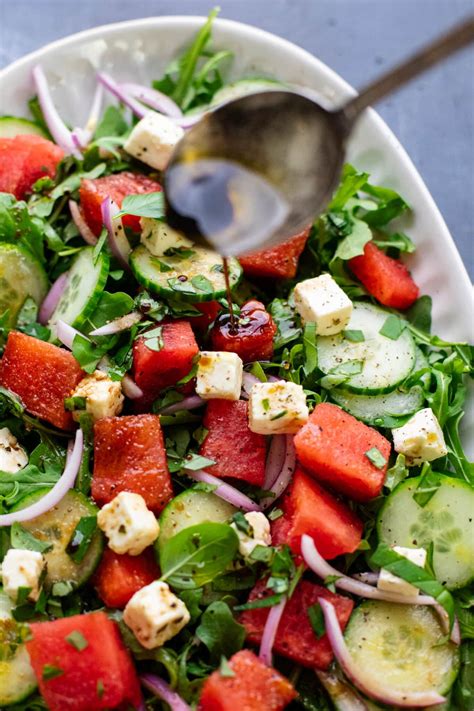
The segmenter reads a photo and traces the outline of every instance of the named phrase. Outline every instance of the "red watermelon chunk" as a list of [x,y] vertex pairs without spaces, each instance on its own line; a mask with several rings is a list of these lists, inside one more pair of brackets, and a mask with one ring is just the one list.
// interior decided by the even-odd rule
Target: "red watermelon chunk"
[[50,343],[45,342],[20,332],[12,331],[9,335],[0,366],[0,385],[10,390],[20,397],[27,411],[33,415],[49,422],[60,429],[69,430],[75,426],[71,413],[64,409],[64,399],[69,396],[85,374],[71,353]]
[[[273,647],[274,651],[306,667],[324,670],[328,668],[334,658],[331,646],[326,634],[318,638],[312,628],[308,614],[308,608],[316,604],[320,596],[334,605],[342,630],[346,626],[353,608],[353,602],[348,598],[332,593],[324,587],[305,580],[301,580],[285,607],[284,612],[278,626],[278,630]],[[258,608],[244,611],[239,621],[246,627],[247,639],[252,644],[259,645],[262,639],[264,627],[269,613],[269,608]],[[250,594],[249,601],[261,600],[271,595],[272,591],[265,587],[265,581],[259,581]]]
[[106,606],[112,608],[124,608],[132,596],[143,587],[151,583],[159,577],[160,574],[152,548],[148,549],[138,556],[120,555],[106,547],[98,568],[94,575],[94,582],[98,595]]
[[[81,207],[84,218],[92,231],[96,236],[100,235],[103,225],[101,211],[101,205],[104,199],[109,197],[120,207],[125,196],[130,195],[160,192],[162,189],[159,183],[144,175],[124,171],[119,173],[95,179],[86,179],[82,180],[79,193]],[[129,215],[123,218],[123,224],[135,232],[141,232],[140,217]]]
[[352,258],[349,262],[350,269],[362,283],[369,293],[375,297],[382,304],[392,308],[407,309],[415,302],[419,295],[419,290],[406,266],[399,260],[389,257],[372,242],[368,242],[365,246],[363,255]]
[[232,331],[229,313],[222,314],[216,321],[211,331],[211,341],[213,349],[217,351],[229,351],[237,353],[245,363],[261,360],[270,360],[273,355],[273,338],[278,330],[271,316],[266,310],[264,304],[256,300],[251,300],[242,306],[240,316],[237,321],[236,331]]
[[284,242],[274,247],[249,254],[239,258],[242,267],[246,276],[258,278],[274,278],[278,279],[289,278],[294,278],[298,267],[298,260],[304,248],[310,232],[310,228],[307,229],[296,235]]
[[358,547],[362,537],[363,525],[356,515],[344,504],[317,484],[313,479],[297,468],[290,486],[280,504],[285,514],[272,523],[272,539],[273,545],[287,544],[296,555],[300,553],[301,535],[306,534],[312,537],[321,555],[328,560],[347,553],[353,553]]
[[216,399],[208,402],[206,413],[203,420],[203,426],[209,431],[200,449],[200,454],[217,462],[208,468],[208,472],[219,478],[230,478],[239,479],[258,486],[263,485],[265,474],[266,445],[264,436],[252,432],[248,426],[248,404],[244,401],[229,401]]
[[198,707],[199,711],[282,711],[297,695],[290,682],[274,669],[263,664],[255,654],[248,650],[242,650],[232,656],[228,663],[233,675],[223,676],[218,670],[211,674],[204,683]]
[[158,514],[173,496],[172,484],[168,469],[163,436],[158,416],[149,414],[103,418],[94,424],[94,466],[92,482],[92,497],[101,506],[109,502],[121,491],[133,492],[142,496],[150,510]]
[[63,150],[50,141],[40,136],[23,134],[12,138],[0,138],[0,192],[6,192],[14,194],[17,199],[22,199],[30,192],[33,185],[39,178],[47,176],[54,178],[57,166],[64,156]]
[[40,691],[50,711],[97,711],[105,709],[127,708],[130,704],[137,709],[142,701],[139,681],[130,656],[122,641],[117,625],[103,611],[67,617],[53,621],[37,622],[30,625],[32,637],[26,644],[33,669],[37,678]]
[[[391,447],[390,442],[375,429],[361,422],[338,406],[328,403],[321,403],[314,409],[308,421],[299,431],[295,437],[294,441],[298,459],[309,473],[324,484],[358,501],[364,502],[380,495],[385,478]],[[385,461],[385,465],[376,466],[366,454],[376,449]]]

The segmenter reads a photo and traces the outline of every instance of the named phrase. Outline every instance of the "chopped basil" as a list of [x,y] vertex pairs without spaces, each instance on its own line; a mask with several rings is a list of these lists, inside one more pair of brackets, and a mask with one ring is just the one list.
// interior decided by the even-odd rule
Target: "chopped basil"
[[272,521],[274,521],[284,515],[284,512],[279,508],[274,508],[268,515],[268,519]]
[[66,410],[70,411],[85,410],[86,408],[86,398],[79,396],[73,396],[64,399],[64,406]]
[[248,520],[246,519],[244,514],[240,510],[232,516],[232,522],[236,524],[237,529],[244,533],[246,535],[251,537],[253,533],[252,527]]
[[136,194],[128,195],[124,197],[119,215],[130,215],[160,219],[164,217],[164,196],[163,192],[152,192],[154,193]]
[[272,607],[276,605],[280,602],[282,598],[282,594],[274,594],[261,599],[256,599],[252,601],[242,604],[235,606],[234,609],[236,611],[241,611],[257,609]]
[[283,417],[288,414],[288,410],[285,409],[281,411],[270,417],[270,421],[274,421],[279,419]]
[[70,634],[65,637],[66,641],[78,651],[82,651],[88,647],[88,642],[81,632],[77,630],[73,630]]
[[163,261],[156,257],[151,257],[150,260],[152,263],[158,266],[160,272],[168,272],[173,270],[173,267],[170,266]]
[[146,331],[143,335],[144,339],[144,343],[148,349],[159,352],[164,346],[164,340],[162,335],[163,327],[161,326],[157,326],[149,331]]
[[430,464],[426,462],[423,466],[419,483],[413,494],[413,498],[420,507],[425,507],[438,490],[441,484],[441,478],[439,474],[432,471]]
[[270,408],[270,403],[268,398],[264,398],[261,402],[262,402],[262,406],[264,410],[264,411],[268,411]]
[[377,447],[372,447],[371,449],[365,452],[365,455],[374,466],[379,469],[383,469],[387,463],[386,459]]
[[324,617],[321,607],[319,603],[315,603],[315,604],[307,608],[307,612],[313,632],[319,640],[326,632],[325,626]]
[[212,293],[214,289],[212,282],[208,278],[203,275],[197,275],[191,278],[191,283],[195,288],[197,290],[204,293]]
[[49,551],[53,548],[53,544],[47,541],[41,540],[32,535],[29,531],[22,527],[20,523],[16,522],[12,524],[10,534],[12,547],[18,549],[23,549],[45,553]]
[[392,340],[396,340],[399,338],[406,326],[406,324],[397,316],[391,313],[386,319],[379,332],[382,335]]
[[348,340],[352,342],[364,342],[365,338],[364,334],[362,330],[356,330],[358,329],[350,330],[351,329],[343,331],[343,336]]
[[192,471],[196,471],[213,465],[216,463],[215,460],[211,459],[195,453],[191,453],[187,455],[183,463],[184,468]]
[[64,674],[64,671],[60,668],[53,665],[45,664],[42,671],[42,676],[43,680],[50,680],[55,678]]
[[78,563],[82,562],[87,552],[92,539],[97,529],[97,516],[87,516],[81,518],[75,528],[66,550],[68,554],[74,562]]
[[71,581],[64,580],[66,581],[58,581],[53,584],[51,592],[54,597],[65,597],[71,593],[74,589],[74,586]]
[[97,682],[96,690],[98,698],[101,699],[103,698],[105,691],[104,684],[103,682],[100,678]]
[[225,656],[222,656],[219,668],[219,672],[221,676],[227,678],[234,677],[235,673],[231,668],[228,663],[228,661]]

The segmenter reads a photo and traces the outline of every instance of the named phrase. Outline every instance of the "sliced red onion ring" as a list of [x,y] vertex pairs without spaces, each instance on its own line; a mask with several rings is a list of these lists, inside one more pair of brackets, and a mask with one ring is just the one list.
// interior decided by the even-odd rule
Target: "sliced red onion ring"
[[111,77],[106,73],[100,71],[97,75],[98,81],[122,103],[132,110],[139,118],[143,118],[148,111],[144,106],[137,101],[127,92]]
[[80,467],[83,449],[83,434],[81,429],[76,430],[74,445],[71,454],[67,457],[65,467],[63,473],[58,481],[48,493],[44,495],[41,499],[30,506],[20,510],[6,514],[0,515],[0,526],[9,526],[16,522],[28,521],[42,515],[60,502],[69,490],[73,487]]
[[70,199],[68,203],[72,219],[84,241],[89,245],[94,246],[97,242],[97,238],[87,224],[83,217],[79,207],[77,203]]
[[296,468],[296,453],[293,440],[293,435],[282,435],[285,437],[286,445],[286,450],[282,468],[270,490],[275,496],[264,498],[261,503],[262,508],[265,509],[272,505],[284,492],[290,482]]
[[323,598],[318,598],[325,620],[326,631],[335,657],[349,680],[368,697],[387,705],[391,705],[403,707],[425,707],[443,703],[447,700],[435,691],[418,692],[405,692],[400,689],[394,689],[388,690],[384,688],[383,681],[378,682],[355,662],[347,648],[334,606]]
[[99,336],[112,335],[128,329],[140,321],[142,318],[141,312],[135,311],[130,312],[130,313],[116,319],[90,332],[90,336]]
[[68,279],[68,272],[65,272],[56,279],[42,303],[40,308],[38,317],[41,324],[46,325],[51,317],[65,289]]
[[269,490],[275,482],[282,470],[285,459],[286,451],[286,439],[285,435],[273,435],[267,457],[265,469],[265,477],[263,487],[265,490]]
[[216,488],[213,493],[237,508],[247,511],[262,511],[261,507],[233,486],[223,482],[216,477],[202,470],[194,471],[184,469],[187,475],[194,480],[216,486]]
[[253,385],[261,382],[256,376],[251,373],[244,371],[242,381],[242,396],[244,399],[248,399],[251,390]]
[[118,218],[119,209],[108,195],[101,204],[101,210],[103,223],[108,233],[108,238],[110,249],[121,265],[128,270],[130,269],[128,260],[131,249],[130,245],[125,233],[121,218]]
[[184,116],[172,119],[175,124],[185,130],[191,128],[198,123],[206,116],[207,112],[204,112],[199,114],[193,114],[189,116]]
[[362,572],[360,573],[356,573],[352,576],[357,580],[359,580],[370,585],[377,585],[379,574],[378,572]]
[[262,662],[268,666],[272,666],[272,651],[276,636],[279,624],[285,608],[287,600],[285,595],[281,600],[281,601],[270,609],[264,628],[259,653],[259,657]]
[[123,83],[119,85],[121,90],[127,95],[138,100],[158,112],[173,118],[179,118],[183,117],[182,111],[176,103],[169,97],[165,94],[155,89],[135,83]]
[[190,706],[162,679],[156,675],[148,674],[143,674],[140,678],[141,683],[150,691],[168,704],[171,710],[172,711],[192,711]]
[[207,402],[197,395],[193,395],[186,398],[178,402],[172,404],[160,410],[159,415],[169,415],[179,411],[186,410],[191,410],[196,409],[203,406]]
[[39,101],[48,129],[56,144],[62,148],[67,153],[73,154],[76,158],[81,159],[82,155],[74,143],[71,133],[61,118],[53,102],[46,77],[40,65],[36,65],[32,70],[32,74]]
[[72,350],[74,339],[77,334],[89,341],[82,333],[65,322],[59,319],[56,324],[56,334],[61,343],[70,350]]
[[121,383],[123,391],[126,396],[127,397],[132,400],[138,399],[144,396],[144,392],[127,373],[122,379]]
[[334,674],[317,670],[315,670],[316,675],[335,705],[338,711],[369,711],[369,708],[359,695],[353,688],[346,684]]

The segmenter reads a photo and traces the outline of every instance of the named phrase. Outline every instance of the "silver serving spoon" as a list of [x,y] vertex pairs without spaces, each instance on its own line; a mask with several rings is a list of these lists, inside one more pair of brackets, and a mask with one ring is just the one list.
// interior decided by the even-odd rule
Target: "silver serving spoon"
[[369,85],[339,109],[328,111],[307,94],[281,90],[248,95],[225,104],[208,114],[186,134],[177,146],[165,174],[165,190],[168,222],[200,243],[210,245],[225,257],[237,255],[277,243],[302,230],[326,207],[338,183],[345,157],[345,146],[356,121],[365,109],[427,69],[474,40],[474,17],[471,17]]

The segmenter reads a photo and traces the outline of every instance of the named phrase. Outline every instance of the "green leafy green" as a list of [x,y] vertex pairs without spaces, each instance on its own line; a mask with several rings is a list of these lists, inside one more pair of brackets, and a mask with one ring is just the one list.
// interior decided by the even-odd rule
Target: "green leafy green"
[[397,340],[400,336],[405,328],[404,322],[397,316],[391,313],[386,319],[378,333],[392,340]]
[[315,604],[307,608],[307,614],[309,618],[312,629],[318,639],[320,639],[325,633],[325,627],[324,616],[321,607],[319,603],[315,603]]
[[16,522],[12,524],[10,535],[12,548],[23,549],[45,553],[49,551],[53,548],[53,544],[46,541],[43,541],[37,538],[27,530],[22,527],[20,523]]
[[217,663],[221,657],[230,657],[242,648],[245,637],[245,628],[235,620],[229,607],[224,601],[217,601],[208,606],[202,615],[200,623],[196,630],[196,636],[209,650],[212,662]]
[[125,196],[122,202],[121,210],[119,216],[128,215],[132,215],[157,219],[164,218],[164,196],[162,192],[154,192],[152,193],[138,194]]
[[386,466],[387,462],[386,458],[385,458],[377,447],[373,447],[364,453],[365,455],[374,466],[379,469],[383,469]]
[[352,342],[363,342],[365,341],[365,337],[363,331],[355,329],[356,330],[352,330],[348,329],[350,330],[344,330],[343,333],[344,338]]
[[274,344],[275,350],[279,350],[300,337],[302,330],[297,323],[297,317],[294,308],[286,301],[282,299],[275,299],[268,305],[268,310],[278,328],[278,333],[274,340]]
[[97,530],[97,516],[87,516],[85,517],[81,517],[74,530],[66,550],[68,554],[75,563],[81,563],[86,555],[92,540]]
[[78,651],[82,651],[88,647],[88,643],[86,639],[82,633],[78,630],[74,630],[65,637],[66,641]]

